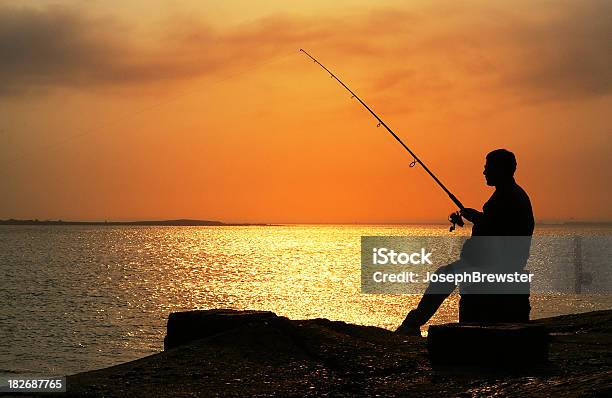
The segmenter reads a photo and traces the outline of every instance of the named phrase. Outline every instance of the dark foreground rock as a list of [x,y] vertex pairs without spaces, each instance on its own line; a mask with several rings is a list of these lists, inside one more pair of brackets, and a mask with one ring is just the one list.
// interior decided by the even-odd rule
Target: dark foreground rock
[[216,312],[225,318],[225,327],[208,328],[204,338],[193,340],[194,335],[182,329],[180,317],[199,318],[197,314],[170,316],[170,331],[178,327],[180,339],[171,337],[167,351],[131,362],[105,369],[69,376],[67,382],[68,396],[115,397],[276,396],[406,396],[412,397],[459,396],[606,397],[612,396],[612,311],[602,311],[538,320],[533,324],[545,326],[551,333],[549,360],[546,364],[511,371],[459,366],[433,369],[430,363],[424,338],[399,336],[380,328],[354,325],[322,319],[306,320],[291,320],[268,313]]

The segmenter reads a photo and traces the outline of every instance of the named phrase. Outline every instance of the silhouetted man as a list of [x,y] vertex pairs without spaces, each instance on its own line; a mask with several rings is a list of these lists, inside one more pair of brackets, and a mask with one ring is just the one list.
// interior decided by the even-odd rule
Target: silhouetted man
[[[534,219],[528,194],[515,182],[516,159],[513,153],[504,149],[498,149],[487,154],[483,173],[486,179],[487,185],[495,187],[495,191],[483,207],[482,212],[469,208],[462,210],[461,215],[473,224],[472,237],[465,242],[459,260],[438,269],[436,273],[454,273],[483,268],[522,272],[528,258],[530,242],[534,227]],[[514,290],[516,294],[488,294],[486,289],[460,285],[461,298],[459,305],[459,321],[488,323],[507,322],[525,322],[529,320],[529,286],[520,291]],[[396,332],[405,334],[420,335],[420,327],[426,323],[456,287],[454,283],[432,283],[428,287],[415,310],[410,311]],[[499,293],[500,289],[499,284],[489,286],[490,290]]]

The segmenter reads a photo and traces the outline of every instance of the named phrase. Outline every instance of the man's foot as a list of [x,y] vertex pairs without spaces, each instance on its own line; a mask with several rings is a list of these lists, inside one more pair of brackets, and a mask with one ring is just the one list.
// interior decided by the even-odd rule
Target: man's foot
[[422,336],[421,333],[420,328],[419,326],[402,323],[395,331],[396,334],[400,334],[410,336]]
[[411,310],[406,317],[402,323],[395,331],[395,333],[400,334],[412,336],[421,336],[420,325],[421,327],[421,318],[417,310]]

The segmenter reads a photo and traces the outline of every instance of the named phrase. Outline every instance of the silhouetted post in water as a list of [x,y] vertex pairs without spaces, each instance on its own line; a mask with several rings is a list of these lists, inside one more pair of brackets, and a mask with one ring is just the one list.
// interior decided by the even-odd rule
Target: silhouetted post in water
[[581,294],[581,288],[583,276],[582,267],[582,244],[580,235],[574,238],[574,255],[575,277],[575,294]]
[[582,294],[582,286],[592,284],[593,280],[593,275],[589,272],[584,272],[583,262],[583,236],[576,236],[574,239],[574,282],[575,290],[574,288],[576,294]]
[[[461,209],[461,216],[473,223],[472,237],[464,243],[459,260],[438,269],[436,274],[455,274],[470,271],[478,271],[494,269],[523,273],[529,254],[529,250],[534,227],[534,219],[531,205],[528,195],[515,181],[516,160],[513,153],[504,149],[498,149],[487,154],[483,173],[485,176],[487,185],[495,187],[495,191],[483,207],[483,212],[470,208]],[[518,289],[505,287],[503,291],[496,285],[475,289],[466,283],[459,286],[461,295],[459,313],[459,322],[477,322],[486,323],[509,322],[528,322],[530,308],[529,299],[529,284],[518,285]],[[456,288],[454,282],[430,283],[416,309],[410,311],[396,333],[420,335],[420,329],[434,314],[442,303]],[[489,256],[490,251],[495,251],[495,256]]]

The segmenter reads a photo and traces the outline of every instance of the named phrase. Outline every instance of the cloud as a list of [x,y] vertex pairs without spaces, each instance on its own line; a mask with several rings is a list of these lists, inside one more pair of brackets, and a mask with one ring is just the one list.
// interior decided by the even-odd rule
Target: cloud
[[177,36],[156,37],[152,40],[143,40],[129,26],[112,17],[96,17],[63,7],[51,7],[42,9],[2,6],[0,12],[0,95],[30,93],[57,87],[90,88],[94,87],[131,85],[177,79],[188,79],[240,64],[241,60],[257,58],[270,52],[268,46],[252,46],[258,35],[267,34],[269,30],[278,28],[290,34],[292,28],[286,23],[271,21],[254,26],[251,32],[230,32],[221,36],[203,24],[191,27],[189,31]]
[[444,14],[440,13],[436,19],[426,17],[436,14],[432,11],[422,16],[417,37],[396,35],[392,53],[397,54],[396,63],[410,65],[419,63],[419,67],[392,67],[380,74],[375,89],[380,90],[413,91],[437,94],[449,93],[454,96],[463,96],[472,92],[494,91],[519,101],[571,100],[612,94],[612,27],[609,17],[612,13],[612,3],[604,0],[587,0],[579,2],[530,3],[527,9],[514,9],[494,3],[463,7]]
[[0,96],[34,93],[58,87],[85,88],[147,84],[172,80],[181,80],[235,70],[304,46],[316,48],[317,52],[334,54],[338,65],[349,61],[367,72],[371,88],[381,95],[392,92],[414,92],[424,96],[456,96],[465,91],[498,90],[524,100],[561,100],[611,94],[612,50],[611,46],[612,26],[608,19],[612,12],[612,3],[604,0],[587,0],[578,2],[534,3],[524,10],[487,2],[468,5],[442,3],[417,9],[388,8],[342,16],[299,17],[278,15],[217,31],[202,21],[191,21],[181,26],[169,25],[166,35],[149,39],[138,33],[126,21],[92,15],[65,7],[32,8],[3,5],[0,11]]
[[545,98],[570,99],[610,94],[612,90],[612,26],[609,19],[612,14],[612,2],[606,1],[586,1],[577,2],[562,2],[558,14],[539,23],[524,20],[519,22],[514,44],[516,57],[516,68],[508,72],[507,83],[521,87],[528,87]]
[[17,92],[38,86],[59,85],[75,85],[103,80],[103,75],[109,73],[109,69],[116,69],[116,60],[121,60],[127,49],[110,39],[103,26],[111,30],[114,22],[106,20],[88,20],[67,9],[59,8],[51,8],[44,10],[38,10],[26,8],[11,8],[5,5],[0,11],[0,83],[0,91],[5,92]]

